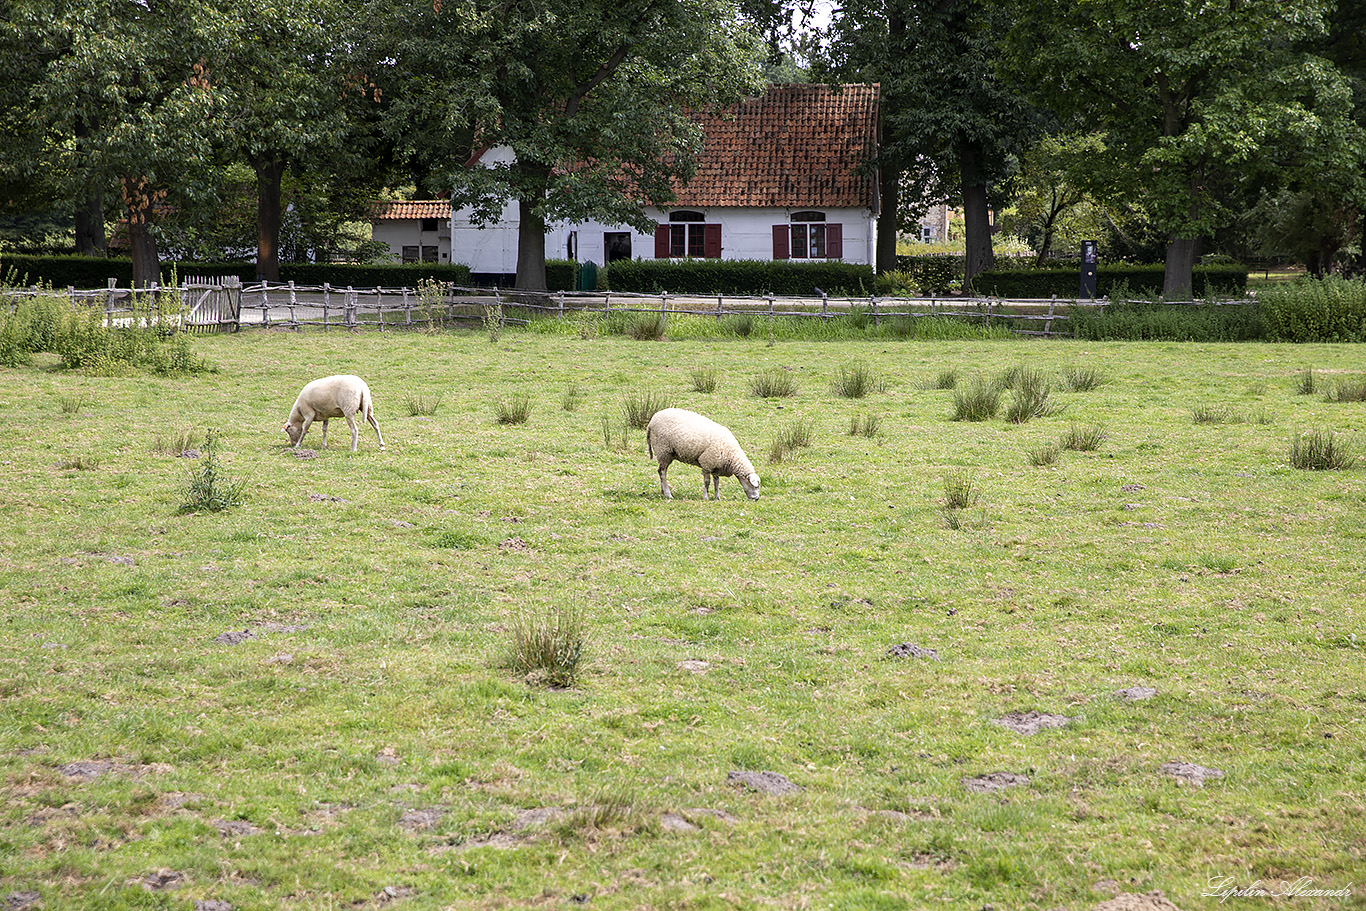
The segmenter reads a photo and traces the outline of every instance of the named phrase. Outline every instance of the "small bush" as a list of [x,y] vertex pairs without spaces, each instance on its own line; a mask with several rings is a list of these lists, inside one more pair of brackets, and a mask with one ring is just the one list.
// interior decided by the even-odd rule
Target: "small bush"
[[857,362],[839,368],[838,372],[832,382],[832,389],[836,394],[846,398],[863,398],[871,393],[885,391],[885,379],[863,363]]
[[494,404],[496,422],[501,425],[525,424],[529,419],[531,408],[531,403],[529,395],[517,395],[501,399]]
[[814,429],[814,422],[809,420],[799,420],[780,432],[770,448],[769,458],[771,463],[780,463],[789,455],[799,449],[804,448],[810,445]]
[[1313,430],[1293,435],[1290,443],[1289,460],[1292,467],[1307,470],[1344,470],[1355,466],[1356,458],[1352,453],[1349,446],[1340,434],[1324,430]]
[[714,393],[718,384],[718,371],[714,368],[696,368],[691,371],[692,387],[693,391],[701,393]]
[[525,612],[514,617],[511,626],[509,647],[505,665],[532,684],[561,689],[571,687],[576,682],[583,653],[585,631],[582,612],[572,604],[548,608],[542,616],[532,616]]
[[848,434],[852,436],[858,436],[873,438],[877,436],[880,425],[880,417],[874,413],[864,415],[852,415],[850,418]]
[[202,458],[197,466],[190,470],[190,481],[185,501],[178,509],[179,515],[203,511],[219,512],[240,504],[245,482],[233,482],[226,476],[218,462],[218,443],[214,432],[210,430],[205,441]]
[[992,419],[999,413],[1002,389],[994,383],[988,383],[978,378],[968,390],[955,390],[953,421],[983,421]]
[[420,394],[409,394],[404,401],[409,416],[434,416],[442,403],[442,395],[438,393],[431,396]]
[[1102,371],[1097,368],[1086,368],[1075,366],[1065,369],[1061,376],[1061,384],[1066,391],[1073,392],[1083,392],[1092,391],[1109,381]]
[[791,397],[797,395],[797,387],[795,379],[789,371],[777,367],[763,372],[755,376],[750,382],[750,388],[754,395],[761,398],[768,398]]
[[1065,450],[1085,452],[1098,450],[1108,438],[1108,433],[1104,428],[1094,425],[1087,427],[1073,425],[1062,438],[1061,445]]
[[632,429],[644,429],[655,414],[671,406],[668,399],[661,394],[651,392],[640,394],[628,394],[623,401],[622,410],[626,426]]

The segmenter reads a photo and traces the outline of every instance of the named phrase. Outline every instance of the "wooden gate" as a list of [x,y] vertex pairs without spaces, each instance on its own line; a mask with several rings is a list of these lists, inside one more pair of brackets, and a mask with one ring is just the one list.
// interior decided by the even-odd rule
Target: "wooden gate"
[[240,329],[240,320],[242,289],[241,278],[234,276],[220,277],[190,277],[186,279],[185,288],[186,311],[184,325],[186,331],[196,333],[235,332]]

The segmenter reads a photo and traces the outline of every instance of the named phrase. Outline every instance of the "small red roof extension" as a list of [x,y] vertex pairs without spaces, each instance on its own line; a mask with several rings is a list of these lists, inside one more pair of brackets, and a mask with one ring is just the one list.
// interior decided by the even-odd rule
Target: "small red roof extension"
[[418,200],[416,201],[400,201],[375,204],[371,212],[371,220],[411,220],[428,218],[449,219],[451,215],[451,203],[447,200]]
[[706,137],[694,179],[677,189],[677,206],[847,207],[874,206],[874,176],[857,171],[877,149],[879,110],[879,85],[860,84],[845,85],[793,84],[770,86],[765,96],[745,101],[722,116],[711,115],[698,118]]

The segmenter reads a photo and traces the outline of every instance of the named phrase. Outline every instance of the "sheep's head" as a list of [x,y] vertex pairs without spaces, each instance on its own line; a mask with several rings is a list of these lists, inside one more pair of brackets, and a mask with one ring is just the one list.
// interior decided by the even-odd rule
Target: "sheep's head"
[[291,422],[287,422],[282,429],[286,434],[291,444],[297,444],[301,438],[302,432],[302,425]]
[[736,477],[743,489],[749,499],[754,500],[759,499],[760,493],[760,479],[757,473],[751,472],[747,474],[737,474]]

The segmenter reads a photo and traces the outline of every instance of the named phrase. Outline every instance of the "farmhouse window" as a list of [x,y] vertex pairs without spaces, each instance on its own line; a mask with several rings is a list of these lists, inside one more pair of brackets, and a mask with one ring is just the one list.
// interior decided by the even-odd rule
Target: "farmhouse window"
[[439,219],[435,218],[422,218],[420,228],[421,232],[430,232],[438,230],[439,223]]
[[825,213],[817,211],[798,211],[791,216],[790,225],[773,225],[774,259],[842,259],[842,224],[827,224]]
[[721,224],[705,224],[705,213],[689,210],[680,210],[671,213],[669,217],[670,224],[658,224],[656,231],[655,258],[719,258],[721,254]]
[[620,260],[631,260],[632,254],[631,232],[604,232],[604,240],[605,260],[609,263]]

